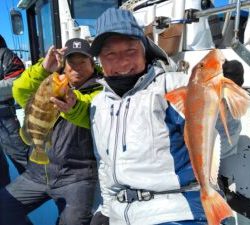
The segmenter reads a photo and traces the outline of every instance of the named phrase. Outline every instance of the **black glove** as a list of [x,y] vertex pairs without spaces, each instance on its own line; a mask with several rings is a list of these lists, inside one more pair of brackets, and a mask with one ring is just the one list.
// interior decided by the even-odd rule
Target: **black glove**
[[227,201],[231,208],[238,213],[250,219],[250,199],[246,197],[238,192],[234,192],[229,189],[228,178],[221,175],[218,178],[218,183],[220,188],[224,193]]
[[90,225],[109,225],[109,217],[104,216],[101,212],[97,212],[93,217],[91,221]]
[[237,85],[242,86],[242,85],[244,82],[244,70],[243,66],[240,62],[236,60],[233,60],[229,61],[227,59],[223,65],[223,73],[226,78],[230,79],[236,83]]

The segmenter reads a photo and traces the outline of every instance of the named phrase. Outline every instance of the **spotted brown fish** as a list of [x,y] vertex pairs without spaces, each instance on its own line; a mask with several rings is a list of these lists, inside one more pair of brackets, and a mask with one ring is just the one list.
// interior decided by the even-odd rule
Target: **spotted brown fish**
[[34,147],[32,152],[30,156],[30,160],[36,163],[41,164],[49,164],[49,159],[46,152],[50,144],[50,138],[53,127],[58,118],[60,113],[58,109],[55,108],[53,104],[50,100],[51,97],[56,97],[62,99],[64,99],[67,94],[68,88],[68,78],[65,76],[61,76],[55,72],[47,77],[40,85],[36,92],[31,98],[26,105],[25,110],[24,124],[21,130],[20,134],[27,144],[31,145]]

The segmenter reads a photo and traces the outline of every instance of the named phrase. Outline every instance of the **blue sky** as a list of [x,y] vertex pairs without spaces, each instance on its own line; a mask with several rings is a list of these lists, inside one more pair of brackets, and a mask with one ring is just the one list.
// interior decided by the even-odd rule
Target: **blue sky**
[[[10,49],[18,49],[29,50],[28,35],[26,24],[26,16],[25,11],[18,9],[17,8],[17,4],[20,0],[1,0],[0,3],[0,33],[5,39],[7,44]],[[24,22],[24,34],[20,35],[14,35],[12,32],[12,28],[10,20],[10,10],[13,8],[19,10],[22,14]],[[27,60],[29,55],[28,54],[23,52],[21,56],[19,51],[18,53],[17,51],[18,56],[24,58],[22,59]]]

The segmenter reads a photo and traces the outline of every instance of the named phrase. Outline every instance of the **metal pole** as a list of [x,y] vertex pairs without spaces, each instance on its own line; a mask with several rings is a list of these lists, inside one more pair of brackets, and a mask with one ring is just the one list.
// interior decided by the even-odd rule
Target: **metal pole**
[[[235,10],[237,6],[237,3],[233,3],[225,6],[214,8],[209,9],[200,11],[194,12],[194,17],[197,18],[209,16],[232,11],[236,11]],[[250,8],[250,0],[246,0],[248,1],[242,1],[240,5],[241,10],[242,9],[246,8]]]
[[234,36],[235,40],[239,39],[238,38],[239,27],[240,19],[240,12],[241,0],[237,0],[236,5],[236,13],[234,32],[235,33]]

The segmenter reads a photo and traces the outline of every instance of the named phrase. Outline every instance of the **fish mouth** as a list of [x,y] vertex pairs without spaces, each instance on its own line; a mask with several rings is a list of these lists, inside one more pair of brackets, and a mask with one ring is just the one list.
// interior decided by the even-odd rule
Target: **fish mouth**
[[223,53],[221,53],[223,52],[217,49],[216,51],[217,57],[219,60],[220,61],[224,62],[222,64],[224,63],[226,59]]
[[56,84],[56,85],[61,86],[66,86],[68,83],[68,78],[66,76],[62,78],[59,78],[61,77],[57,74],[54,74],[53,78],[53,82],[57,83]]
[[66,76],[62,78],[61,78],[59,74],[55,73],[54,72],[53,79],[52,77],[54,84],[54,90],[53,90],[55,97],[60,98],[62,98],[63,99],[67,92],[69,88],[68,83],[68,77]]
[[211,53],[207,59],[209,63],[210,60],[214,61],[213,60],[215,61],[217,65],[215,66],[218,68],[214,68],[215,72],[217,70],[219,71],[213,74],[210,74],[210,76],[207,76],[207,79],[205,79],[205,83],[208,83],[206,82],[210,81],[216,77],[222,74],[223,74],[223,67],[222,67],[226,60],[226,59],[223,53],[218,49],[214,49]]

